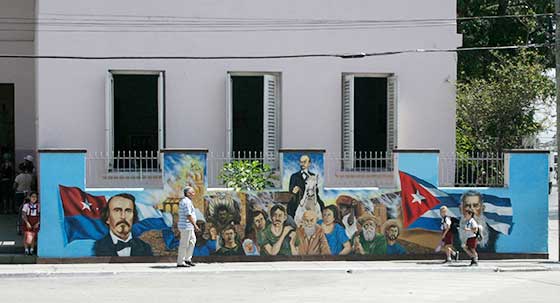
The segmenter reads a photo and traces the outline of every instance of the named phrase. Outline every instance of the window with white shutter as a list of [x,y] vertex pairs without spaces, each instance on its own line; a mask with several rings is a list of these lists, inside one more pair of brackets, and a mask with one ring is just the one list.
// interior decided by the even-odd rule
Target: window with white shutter
[[354,166],[354,125],[353,121],[354,113],[354,91],[353,87],[354,83],[354,75],[345,75],[343,78],[343,94],[342,117],[342,156],[344,160],[343,165],[344,169],[352,169]]
[[[164,146],[164,71],[145,71],[111,70],[106,73],[105,98],[105,153],[111,157],[115,157],[115,161],[107,161],[108,170],[135,171],[143,167],[157,167],[157,160],[137,160],[143,155],[156,155]],[[150,161],[155,163],[146,163]]]
[[389,74],[344,74],[342,91],[342,153],[344,170],[370,170],[375,167],[384,170],[391,169],[391,160],[392,150],[396,147],[397,137],[396,80],[394,76]]
[[272,75],[264,75],[264,88],[263,127],[263,153],[265,162],[273,167],[276,167],[276,162],[278,158],[278,153],[279,145],[278,147],[279,135],[279,123],[278,114],[279,110],[278,97],[278,84],[277,77]]
[[[391,76],[387,78],[387,158],[392,159],[392,150],[397,148],[397,116],[397,82],[395,76]],[[388,169],[392,169],[392,161],[388,161]]]
[[274,168],[278,166],[278,154],[280,134],[280,74],[274,73],[231,72],[227,74],[226,91],[226,120],[227,133],[226,138],[227,151],[234,158],[261,158]]

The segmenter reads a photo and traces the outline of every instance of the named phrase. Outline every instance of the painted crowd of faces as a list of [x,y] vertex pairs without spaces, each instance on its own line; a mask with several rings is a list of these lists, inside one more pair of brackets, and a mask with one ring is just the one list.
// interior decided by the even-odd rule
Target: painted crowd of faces
[[[189,156],[169,158],[168,162],[174,164],[166,168],[169,189],[166,194],[172,193],[176,204],[180,199],[181,184],[193,184],[198,194],[193,201],[196,208],[199,228],[194,256],[289,256],[312,255],[396,255],[415,253],[433,253],[441,238],[440,231],[417,228],[402,229],[400,191],[394,190],[324,189],[322,185],[323,175],[322,157],[318,154],[290,154],[283,157],[283,192],[276,191],[255,193],[217,192],[205,192],[203,160]],[[174,254],[173,249],[156,249],[158,240],[144,238],[150,243],[155,255]],[[484,249],[494,252],[497,233],[485,237]],[[482,215],[483,202],[472,199],[466,201],[478,216]],[[461,246],[462,236],[456,235],[457,247]],[[192,179],[180,178],[176,176],[186,176]],[[173,222],[177,220],[175,212]]]
[[[202,207],[196,207],[197,223],[200,227],[194,252],[194,256],[297,256],[320,255],[401,255],[409,253],[433,253],[441,237],[440,232],[421,228],[403,229],[400,216],[400,192],[360,190],[337,191],[327,190],[323,198],[326,204],[318,214],[314,207],[303,210],[300,218],[296,215],[298,208],[303,205],[292,192],[270,192],[252,193],[218,192],[207,193],[203,198]],[[135,218],[132,213],[134,206],[133,199],[121,198],[117,201],[114,196],[106,222],[111,231],[118,236],[122,233],[130,234]],[[165,240],[160,237],[152,237],[158,232],[148,233],[141,237],[130,251],[131,255],[135,255],[135,249],[141,249],[139,255],[169,255],[176,254],[176,246],[170,249],[160,248]],[[462,213],[467,209],[474,211],[476,220],[485,225],[483,213],[484,204],[479,195],[465,197],[460,206]],[[107,237],[96,243],[96,255],[115,255],[110,239]],[[495,242],[497,235],[488,228],[481,244],[486,251],[495,251]],[[119,206],[118,210],[131,210],[129,216],[123,216],[113,212],[112,208]],[[458,248],[465,240],[459,232],[456,238]],[[124,207],[116,202],[128,202]],[[175,228],[176,239],[179,234]]]
[[258,256],[327,255],[380,255],[405,254],[408,248],[398,239],[402,229],[399,220],[387,218],[387,208],[380,203],[369,208],[350,196],[344,195],[337,196],[336,203],[324,207],[319,216],[315,210],[305,210],[299,220],[295,220],[295,213],[289,213],[290,203],[297,203],[293,199],[294,194],[287,192],[273,192],[256,194],[218,193],[208,195],[206,199],[208,206],[205,219],[198,222],[201,228],[195,250],[195,256],[228,256],[235,255]]
[[[291,192],[265,192],[256,194],[236,193],[215,193],[206,196],[207,208],[205,219],[198,222],[204,227],[199,234],[195,256],[228,256],[235,255],[258,256],[339,255],[385,255],[426,254],[433,253],[441,238],[441,232],[419,228],[403,229],[400,214],[400,192],[376,192],[370,191],[368,196],[355,191],[327,191],[324,196],[326,203],[319,216],[315,210],[305,210],[299,220],[289,204],[296,203]],[[482,209],[484,207],[480,197],[468,197],[460,206],[460,210],[470,209],[475,211],[475,218],[486,226]],[[482,230],[486,233],[480,246],[481,251],[495,252],[495,244],[498,234],[489,227]],[[455,238],[455,246],[459,247],[467,241],[459,230]]]

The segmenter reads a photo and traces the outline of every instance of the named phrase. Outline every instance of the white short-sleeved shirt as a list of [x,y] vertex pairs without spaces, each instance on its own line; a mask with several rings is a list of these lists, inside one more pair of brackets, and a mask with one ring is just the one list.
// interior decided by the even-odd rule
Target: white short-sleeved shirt
[[17,185],[16,191],[19,192],[31,191],[31,187],[33,180],[33,178],[31,174],[23,173],[17,175],[14,181]]
[[39,216],[40,210],[40,204],[38,203],[33,204],[29,203],[25,203],[22,208],[22,213],[26,214],[26,216]]
[[474,218],[472,218],[467,221],[466,228],[470,229],[471,230],[467,230],[465,234],[466,234],[467,238],[471,238],[476,237],[476,233],[473,230],[479,227],[478,224]]
[[451,227],[452,222],[451,221],[450,217],[448,216],[447,216],[443,218],[441,222],[441,227],[440,227],[442,231],[446,229],[446,227]]
[[196,223],[196,214],[194,206],[192,202],[188,197],[184,197],[179,203],[179,207],[178,228],[181,229],[191,230],[195,228],[194,227],[193,224],[189,221],[187,217],[190,215],[193,216],[193,219]]

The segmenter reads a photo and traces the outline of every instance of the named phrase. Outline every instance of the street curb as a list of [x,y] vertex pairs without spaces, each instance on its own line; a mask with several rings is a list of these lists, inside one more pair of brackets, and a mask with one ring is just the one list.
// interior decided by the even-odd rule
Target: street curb
[[560,271],[560,267],[540,267],[536,266],[524,267],[508,267],[494,266],[470,267],[466,265],[462,266],[437,266],[428,268],[416,267],[392,267],[348,268],[335,267],[299,268],[295,267],[283,268],[203,268],[178,269],[171,265],[165,268],[154,267],[126,270],[111,270],[101,271],[97,270],[89,271],[57,271],[58,269],[21,272],[0,272],[0,278],[35,278],[78,277],[105,276],[128,275],[171,274],[206,274],[211,273],[215,274],[224,273],[291,272],[322,272],[337,273],[356,274],[374,272],[428,272],[441,273],[445,272],[464,273],[482,272],[493,273],[528,272]]
[[496,272],[532,272],[551,271],[560,271],[560,269],[546,268],[547,267],[537,268],[539,267],[532,268],[534,267],[528,268],[502,268],[498,267],[497,269],[496,267]]

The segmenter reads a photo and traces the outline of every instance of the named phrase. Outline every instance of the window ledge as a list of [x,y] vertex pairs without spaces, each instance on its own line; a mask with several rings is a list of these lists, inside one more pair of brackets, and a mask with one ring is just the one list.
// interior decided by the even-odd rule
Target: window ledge
[[103,179],[120,179],[124,178],[137,179],[140,174],[143,178],[151,178],[155,179],[157,178],[161,178],[162,174],[162,170],[154,171],[141,171],[137,170],[139,171],[107,171],[103,177]]
[[336,177],[347,177],[351,178],[353,177],[357,178],[372,177],[386,177],[393,176],[394,172],[394,170],[386,171],[387,170],[379,171],[368,171],[350,170],[347,170],[343,171],[337,171],[335,174]]

